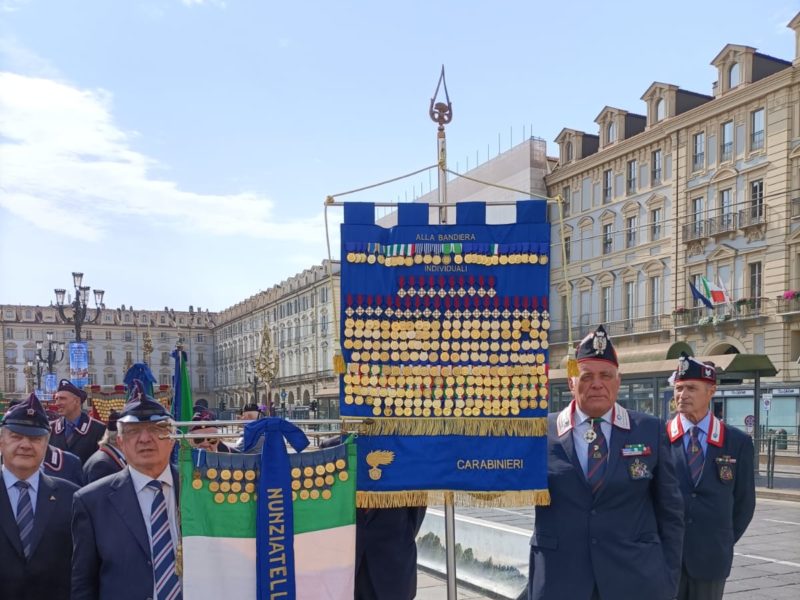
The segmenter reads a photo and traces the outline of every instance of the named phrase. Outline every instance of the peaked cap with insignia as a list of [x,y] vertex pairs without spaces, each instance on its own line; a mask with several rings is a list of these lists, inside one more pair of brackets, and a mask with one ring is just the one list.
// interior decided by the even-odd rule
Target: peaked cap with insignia
[[601,360],[609,362],[618,367],[619,365],[615,349],[603,325],[599,325],[595,331],[589,334],[579,343],[576,354],[576,358],[578,363],[590,360]]
[[117,423],[157,422],[169,420],[171,416],[164,407],[164,406],[150,396],[146,394],[144,386],[141,380],[134,379],[127,403],[122,410]]
[[678,367],[669,380],[673,383],[680,381],[693,380],[698,380],[713,384],[717,383],[715,363],[707,362],[708,363],[701,362],[689,356],[686,352],[682,352],[678,362]]
[[87,399],[87,393],[83,390],[74,385],[70,380],[66,379],[61,379],[59,383],[57,388],[57,392],[65,391],[73,394],[79,397],[82,403]]
[[50,434],[50,426],[48,418],[37,396],[32,393],[27,400],[18,403],[8,410],[5,414],[0,425],[16,433],[27,436],[44,436]]

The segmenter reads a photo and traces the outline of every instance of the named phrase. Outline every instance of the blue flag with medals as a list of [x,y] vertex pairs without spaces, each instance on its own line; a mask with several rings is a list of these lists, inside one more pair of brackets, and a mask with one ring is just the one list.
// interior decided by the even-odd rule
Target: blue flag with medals
[[486,224],[486,203],[457,204],[455,224],[429,224],[440,209],[432,204],[407,204],[398,206],[396,227],[384,227],[375,223],[375,206],[370,203],[345,203],[341,233],[342,247],[340,336],[345,367],[340,377],[340,416],[360,419],[357,458],[357,506],[371,508],[423,505],[440,502],[447,493],[460,505],[520,505],[547,504],[546,437],[548,405],[549,265],[550,228],[545,201],[517,201],[515,223]]

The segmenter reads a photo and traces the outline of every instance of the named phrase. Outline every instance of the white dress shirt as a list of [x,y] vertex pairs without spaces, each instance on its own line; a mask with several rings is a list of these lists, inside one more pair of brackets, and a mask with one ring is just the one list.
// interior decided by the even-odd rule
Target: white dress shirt
[[[5,467],[2,467],[2,476],[10,501],[12,510],[15,520],[17,515],[17,507],[20,495],[20,491],[15,485],[19,479]],[[40,471],[38,470],[26,480],[29,485],[28,493],[30,497],[33,513],[35,516],[37,494],[38,492]]]
[[[152,548],[152,539],[150,521],[152,503],[155,498],[156,491],[146,485],[154,479],[138,471],[129,465],[131,477],[140,507],[150,543]],[[167,507],[167,512],[173,546],[177,557],[178,537],[176,498],[175,491],[171,469],[168,464],[164,470],[156,479],[162,482],[162,488]]]
[[[587,474],[588,468],[588,455],[589,443],[584,438],[584,434],[591,429],[591,418],[581,411],[576,404],[574,417],[575,423],[572,432],[575,450],[579,461],[585,475]],[[612,427],[611,423],[613,408],[602,415],[601,430],[605,436],[608,450],[610,453]]]

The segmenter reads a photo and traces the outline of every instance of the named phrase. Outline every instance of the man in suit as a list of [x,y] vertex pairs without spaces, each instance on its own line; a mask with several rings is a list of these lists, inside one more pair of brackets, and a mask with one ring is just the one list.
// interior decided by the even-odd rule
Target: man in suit
[[145,393],[141,382],[136,381],[129,401],[125,406],[117,423],[119,444],[128,462],[127,466],[119,472],[88,485],[75,495],[72,528],[74,544],[72,575],[72,600],[141,600],[148,598],[159,600],[178,600],[182,598],[182,586],[176,569],[179,541],[178,512],[178,473],[168,464],[174,441],[168,437],[174,430],[172,419],[163,406]]
[[3,457],[2,478],[0,488],[0,598],[19,600],[69,600],[71,549],[70,519],[73,496],[78,487],[68,481],[48,476],[40,471],[47,448],[50,429],[47,416],[36,396],[32,394],[28,399],[9,410],[0,423],[0,451]]
[[713,363],[700,363],[683,352],[672,380],[678,414],[666,426],[685,504],[686,526],[678,600],[722,600],[725,581],[731,570],[734,546],[745,532],[753,516],[755,507],[754,450],[751,438],[740,430],[728,427],[714,415],[711,404],[716,388],[716,369]]
[[683,532],[683,506],[672,456],[661,421],[649,415],[627,410],[616,402],[620,381],[616,352],[603,327],[599,327],[580,343],[577,352],[577,374],[567,380],[574,399],[561,413],[549,415],[547,441],[550,506],[537,506],[533,535],[531,539],[529,597],[534,600],[671,600],[677,593]]
[[99,444],[99,448],[86,462],[83,466],[83,473],[87,483],[91,483],[101,478],[118,472],[124,468],[127,463],[123,453],[118,443],[117,421],[119,417],[119,412],[114,410],[109,415],[106,431]]
[[83,465],[98,448],[98,444],[106,429],[102,422],[94,419],[82,410],[82,406],[87,396],[86,392],[74,385],[68,379],[62,379],[53,398],[60,417],[51,423],[52,428],[51,445],[73,453],[79,457]]
[[[83,486],[85,482],[82,463],[79,458],[75,455],[69,452],[64,451],[49,444],[43,460],[42,466],[44,473],[52,477],[57,477],[71,482],[79,487]],[[8,404],[9,409],[21,403],[21,400],[11,400]]]

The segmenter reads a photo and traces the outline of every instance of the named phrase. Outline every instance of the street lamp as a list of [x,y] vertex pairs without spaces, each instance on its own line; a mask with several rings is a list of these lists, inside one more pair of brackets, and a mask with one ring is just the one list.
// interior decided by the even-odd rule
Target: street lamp
[[54,373],[54,365],[64,359],[65,352],[65,342],[58,342],[53,339],[53,332],[49,330],[46,334],[47,352],[45,357],[43,353],[45,341],[40,340],[36,340],[36,348],[37,368],[39,368],[39,363],[43,364],[47,364],[47,373]]
[[93,318],[89,319],[86,318],[89,305],[89,293],[92,289],[87,286],[82,286],[83,278],[83,273],[72,272],[75,293],[74,298],[70,305],[72,308],[72,317],[68,318],[64,312],[66,289],[55,289],[57,307],[60,315],[63,320],[68,323],[73,323],[76,336],[76,342],[81,342],[81,327],[84,322],[89,323],[96,323],[104,306],[103,302],[104,290],[94,289],[94,297],[96,312]]
[[253,384],[253,401],[256,405],[260,406],[258,398],[258,391],[257,393],[259,383],[261,382],[255,369],[255,365],[251,365],[251,366],[248,370],[247,382]]
[[27,370],[33,380],[34,378],[34,365],[35,367],[35,378],[36,386],[33,390],[41,390],[42,362],[42,361],[37,358],[36,362],[31,360],[27,361]]

